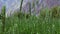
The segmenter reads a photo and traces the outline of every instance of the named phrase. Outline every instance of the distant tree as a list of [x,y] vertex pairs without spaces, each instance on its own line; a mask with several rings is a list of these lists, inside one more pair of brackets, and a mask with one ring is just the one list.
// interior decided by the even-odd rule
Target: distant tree
[[29,6],[29,11],[31,16],[31,4],[32,3],[28,2]]
[[18,17],[19,18],[20,18],[20,14],[22,9],[23,0],[21,0],[20,9],[20,13],[19,11],[17,15]]
[[0,18],[1,20],[2,16],[0,13]]
[[1,18],[3,26],[2,24],[2,30],[4,33],[5,25],[5,16],[6,6],[3,6],[2,9],[1,16],[3,18]]
[[23,1],[24,0],[21,0],[20,9],[21,12]]
[[60,11],[59,12],[60,9],[58,10],[59,7],[57,6],[55,6],[51,9],[52,13],[52,17],[59,17]]

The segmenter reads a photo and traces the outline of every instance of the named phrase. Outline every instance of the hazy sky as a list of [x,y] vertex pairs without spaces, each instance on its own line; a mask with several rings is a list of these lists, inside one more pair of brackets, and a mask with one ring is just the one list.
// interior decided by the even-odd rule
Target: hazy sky
[[[0,0],[0,10],[2,6],[2,5],[6,5],[6,9],[7,11],[11,11],[12,9],[12,11],[20,7],[20,3],[22,3],[20,1],[22,0]],[[23,5],[27,2],[32,0],[24,0],[23,3],[24,1]]]
[[[21,0],[0,0],[0,10],[2,6],[2,5],[6,5],[6,11],[13,11],[18,8],[20,7]],[[32,0],[24,0],[23,2],[23,6],[29,1],[30,2],[34,1]]]
[[9,11],[7,10],[12,10],[19,7],[20,5],[20,0],[0,0],[0,10],[2,6],[2,5],[6,5],[6,10]]
[[[2,5],[6,5],[6,11],[11,11],[12,10],[13,11],[21,6],[20,5],[21,1],[20,3],[21,0],[0,0],[0,10],[2,6]],[[33,0],[24,0],[23,3],[24,1],[23,6],[26,2],[30,1],[31,2]]]

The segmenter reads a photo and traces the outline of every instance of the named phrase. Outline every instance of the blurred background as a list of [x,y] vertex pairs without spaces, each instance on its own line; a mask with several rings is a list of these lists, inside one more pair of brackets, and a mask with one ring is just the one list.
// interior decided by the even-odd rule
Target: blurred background
[[[59,6],[60,4],[60,0],[23,0],[22,11],[28,12],[28,9],[26,8],[30,8],[27,6],[29,5],[28,2],[32,3],[31,4],[31,12],[34,13],[34,11],[33,2],[35,4],[35,8],[37,12],[36,11],[36,15],[38,15],[41,8],[45,8],[48,7],[49,8],[53,6]],[[21,0],[0,0],[0,11],[1,13],[1,8],[4,4],[6,7],[6,13],[10,15],[10,12],[13,13],[15,12],[13,11],[19,11],[21,2]],[[11,12],[11,11],[12,11],[13,12]]]
[[60,0],[0,0],[0,34],[60,34]]

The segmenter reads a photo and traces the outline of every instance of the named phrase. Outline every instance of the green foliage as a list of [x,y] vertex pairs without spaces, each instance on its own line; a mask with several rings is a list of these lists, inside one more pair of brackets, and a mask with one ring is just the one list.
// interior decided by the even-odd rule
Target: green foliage
[[0,20],[2,17],[2,15],[0,15]]
[[52,17],[56,17],[59,18],[60,16],[60,10],[59,12],[60,8],[56,6],[51,9],[52,15]]
[[56,18],[60,18],[60,7],[56,6],[49,9],[47,8],[41,10],[40,12],[40,16],[43,17],[50,16],[48,17]]
[[18,13],[18,12],[13,15],[17,17],[20,19],[26,18],[27,20],[30,16],[30,14],[26,14],[21,12]]
[[[30,14],[25,14],[20,12],[20,13],[15,13],[14,16],[8,17],[8,18],[7,17],[5,21],[7,22],[5,23],[5,31],[4,34],[60,34],[60,16],[59,19],[55,18],[52,15],[53,12],[55,14],[54,11],[56,11],[55,9],[51,9],[50,11],[48,8],[44,9],[41,10],[39,17],[33,16],[33,15],[30,15],[28,19],[26,19],[26,16]],[[0,34],[2,30],[1,30],[1,26],[2,25],[0,20]],[[57,11],[60,11],[58,8]],[[58,13],[59,14],[59,12]],[[53,17],[53,18],[52,17]]]
[[6,7],[4,6],[3,5],[1,14],[4,16],[5,16]]
[[1,15],[0,16],[2,24],[1,28],[2,26],[2,31],[4,34],[5,29],[4,31],[5,27],[5,15],[6,7],[4,6],[3,5]]

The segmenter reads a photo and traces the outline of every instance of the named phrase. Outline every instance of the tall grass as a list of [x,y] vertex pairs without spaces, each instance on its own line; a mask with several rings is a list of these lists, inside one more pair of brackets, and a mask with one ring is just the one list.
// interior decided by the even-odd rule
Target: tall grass
[[[16,13],[14,14],[10,17],[5,18],[5,11],[6,11],[5,7],[6,9],[5,5],[2,9],[2,12],[0,16],[0,34],[60,34],[60,7],[57,7],[57,6],[50,9],[47,8],[40,10],[40,12],[39,16],[36,17],[35,15],[31,15],[31,4],[29,2],[29,10],[30,14],[26,14],[22,13],[21,12],[23,1],[24,0],[21,0],[21,4],[19,13]],[[33,2],[34,6],[34,12],[35,10],[35,4]],[[38,4],[38,1],[37,2]]]
[[[48,9],[47,7],[47,9],[43,9],[40,11],[40,15],[37,17],[33,15],[29,16],[27,13],[26,15],[22,13],[19,13],[20,17],[19,19],[17,14],[18,13],[14,14],[14,16],[9,17],[5,19],[5,24],[4,28],[5,26],[4,31],[5,29],[4,34],[60,34],[60,16],[55,16],[56,14],[60,15],[60,8],[58,7],[53,7],[52,9]],[[1,24],[2,22],[1,18],[0,21],[0,34],[3,33],[2,30],[1,30],[3,26],[2,25],[4,24]],[[27,14],[29,17],[27,19]],[[57,13],[54,12],[58,11],[57,12]],[[2,17],[2,19],[3,19],[3,18]]]
[[5,15],[6,7],[4,6],[3,5],[2,10],[0,17],[2,22],[1,23],[2,25],[1,26],[3,34],[5,30]]

